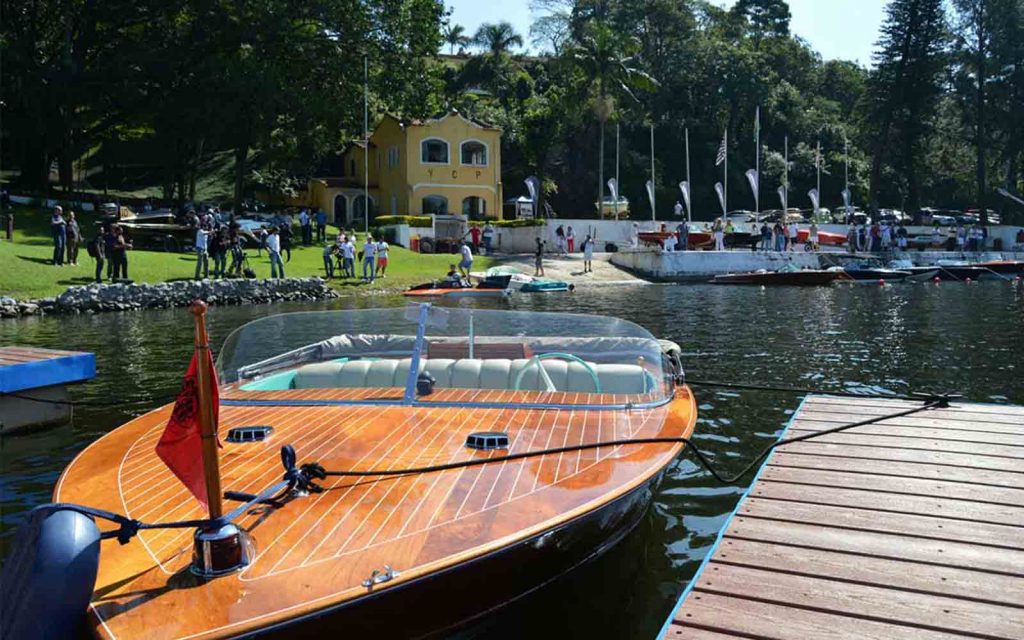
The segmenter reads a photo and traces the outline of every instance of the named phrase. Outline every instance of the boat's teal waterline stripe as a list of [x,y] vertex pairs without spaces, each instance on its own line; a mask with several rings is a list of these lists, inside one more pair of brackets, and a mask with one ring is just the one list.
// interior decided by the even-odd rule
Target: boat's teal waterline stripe
[[561,410],[615,411],[634,410],[646,410],[664,406],[672,401],[672,396],[654,401],[626,404],[621,403],[609,404],[569,404],[547,403],[506,403],[439,401],[415,401],[411,403],[404,402],[402,398],[386,399],[336,400],[268,399],[224,399],[219,402],[223,406],[246,406],[250,407],[267,406],[315,407],[320,406],[384,406],[430,408],[504,409]]
[[[676,614],[686,598],[692,590],[715,554],[723,539],[726,531],[751,491],[757,483],[761,474],[774,454],[774,449],[766,458],[760,467],[747,488],[743,492],[734,509],[729,515],[720,530],[711,548],[702,561],[696,572],[680,596],[657,636],[659,639],[664,637]],[[793,414],[777,440],[785,438],[794,421],[801,411],[809,396],[805,396]]]

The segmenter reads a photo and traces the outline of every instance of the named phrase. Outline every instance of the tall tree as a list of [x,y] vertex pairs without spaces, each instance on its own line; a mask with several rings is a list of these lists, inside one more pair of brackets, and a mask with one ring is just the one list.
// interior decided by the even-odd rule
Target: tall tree
[[443,35],[445,44],[448,44],[450,48],[450,54],[454,54],[456,47],[462,48],[469,45],[472,40],[465,34],[465,28],[460,24],[450,23],[445,26]]
[[957,14],[955,21],[957,51],[970,79],[973,91],[973,123],[976,158],[975,178],[976,182],[976,204],[983,224],[987,224],[988,216],[987,200],[988,188],[986,174],[986,152],[988,144],[986,131],[987,87],[989,82],[988,65],[992,51],[993,33],[996,27],[995,0],[952,0]]
[[495,24],[485,23],[480,26],[473,38],[473,44],[485,49],[491,56],[496,57],[509,53],[514,48],[521,48],[524,44],[522,36],[516,32],[513,26],[507,20]]
[[639,47],[637,39],[622,34],[603,21],[595,20],[588,23],[578,43],[567,53],[571,62],[583,73],[584,77],[596,85],[596,95],[594,99],[594,110],[599,122],[599,159],[597,200],[600,216],[604,187],[604,151],[606,122],[615,111],[617,97],[627,96],[639,102],[634,90],[641,89],[653,91],[658,83],[646,72],[635,66],[635,55]]
[[918,173],[921,144],[928,131],[940,89],[941,74],[944,68],[944,60],[946,26],[942,0],[892,0],[886,8],[886,19],[882,26],[874,57],[876,67],[869,80],[867,93],[869,125],[872,129],[873,148],[870,190],[870,209],[877,213],[882,183],[882,166],[887,156],[896,148],[899,167],[906,180],[906,207],[915,212],[920,208],[920,183]]

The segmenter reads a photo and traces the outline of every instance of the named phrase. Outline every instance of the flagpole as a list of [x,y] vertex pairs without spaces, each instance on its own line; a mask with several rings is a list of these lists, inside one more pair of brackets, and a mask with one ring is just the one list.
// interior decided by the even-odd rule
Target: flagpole
[[788,214],[788,134],[784,139],[784,186],[786,197],[783,206],[783,222],[785,219]]
[[[821,148],[820,137],[817,142],[816,160],[817,170],[817,181],[816,186],[819,204],[820,209],[821,195]],[[818,212],[817,207],[814,213],[816,219]]]
[[725,153],[724,164],[723,197],[723,211],[722,222],[725,223],[727,211],[728,211],[727,203],[728,183],[728,132],[726,127],[724,134]]
[[365,222],[364,227],[364,232],[368,234],[369,227],[370,205],[368,195],[368,158],[370,151],[369,142],[368,119],[368,58],[364,54],[364,160],[364,216]]
[[[845,174],[844,189],[847,195],[849,192],[849,168],[848,145],[848,139],[844,132],[844,154]],[[844,213],[848,216],[850,208],[848,204],[845,207]],[[850,196],[846,195],[846,200],[851,200]]]
[[755,144],[755,174],[757,179],[755,193],[755,216],[760,214],[759,203],[760,171],[759,172],[760,150],[760,109],[758,105],[756,109]]
[[220,518],[223,514],[215,418],[210,386],[212,375],[209,366],[211,359],[208,355],[210,349],[205,317],[208,308],[206,303],[200,300],[195,300],[189,308],[195,317],[195,346],[197,367],[198,415],[201,438],[201,450],[210,519]]
[[654,143],[654,124],[652,119],[650,127],[651,166],[651,181],[652,185],[651,194],[652,216],[652,222],[656,222],[655,194],[654,196],[655,190],[654,186],[655,184],[655,166]]
[[618,192],[620,188],[619,177],[619,161],[620,125],[618,121],[616,123],[616,136],[615,159],[615,171],[616,193],[613,194],[615,202],[614,203],[615,218],[618,220],[618,203],[619,199]]
[[[686,159],[686,177],[688,189],[692,190],[692,184],[690,181],[690,158],[689,145],[688,128],[685,128],[685,135]],[[690,203],[687,203],[687,223],[691,223],[691,210]]]

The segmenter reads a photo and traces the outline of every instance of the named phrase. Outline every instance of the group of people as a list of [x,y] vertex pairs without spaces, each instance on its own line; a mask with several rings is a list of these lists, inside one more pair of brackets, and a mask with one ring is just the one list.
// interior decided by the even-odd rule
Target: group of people
[[315,243],[326,242],[327,234],[327,214],[323,209],[319,209],[315,212],[311,212],[304,208],[299,211],[298,218],[302,236],[302,242],[304,246],[310,246],[314,241],[313,235],[314,231],[314,224],[316,234]]
[[[194,245],[197,257],[194,278],[199,279],[209,278],[209,259],[213,258],[213,278],[221,278],[242,275],[245,257],[238,224],[226,224],[215,222],[213,218],[204,216],[196,230]],[[228,254],[232,257],[230,267],[227,263]],[[273,272],[275,264],[272,257],[271,262]],[[283,278],[283,264],[281,270]]]
[[891,251],[896,249],[905,250],[908,244],[908,232],[901,222],[893,225],[886,221],[876,221],[871,225],[856,223],[849,223],[847,230],[847,248],[850,253],[865,251],[874,252]]
[[87,244],[87,253],[95,260],[95,269],[94,280],[98,283],[103,281],[103,271],[106,266],[106,276],[111,282],[128,278],[128,263],[127,252],[132,248],[132,244],[121,225],[107,222],[103,224],[92,239]]
[[472,250],[480,252],[482,247],[482,255],[492,255],[492,247],[495,231],[489,220],[481,227],[476,224],[471,225],[467,233],[471,242]]
[[376,241],[371,234],[367,234],[365,241],[357,254],[358,237],[355,232],[340,232],[334,241],[324,245],[323,260],[327,279],[334,278],[337,272],[340,278],[357,278],[355,266],[357,258],[362,266],[362,281],[372,282],[378,277],[385,278],[389,260],[390,245],[382,238]]
[[69,211],[66,220],[63,214],[63,208],[55,205],[51,217],[51,233],[53,244],[53,254],[51,263],[55,266],[61,266],[65,264],[77,265],[78,252],[82,237],[81,229],[73,211]]

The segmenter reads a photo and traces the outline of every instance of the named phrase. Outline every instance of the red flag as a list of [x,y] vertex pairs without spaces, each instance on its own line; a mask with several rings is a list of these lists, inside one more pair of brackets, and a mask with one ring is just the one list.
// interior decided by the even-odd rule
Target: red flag
[[[194,352],[184,379],[182,388],[176,399],[172,414],[156,447],[156,454],[207,510],[209,509],[205,481],[201,444],[201,433],[199,419],[199,395],[197,370],[198,360]],[[211,374],[210,392],[213,405],[214,430],[219,421],[219,404],[218,383],[211,353],[208,349],[203,351],[209,363],[208,369]]]

